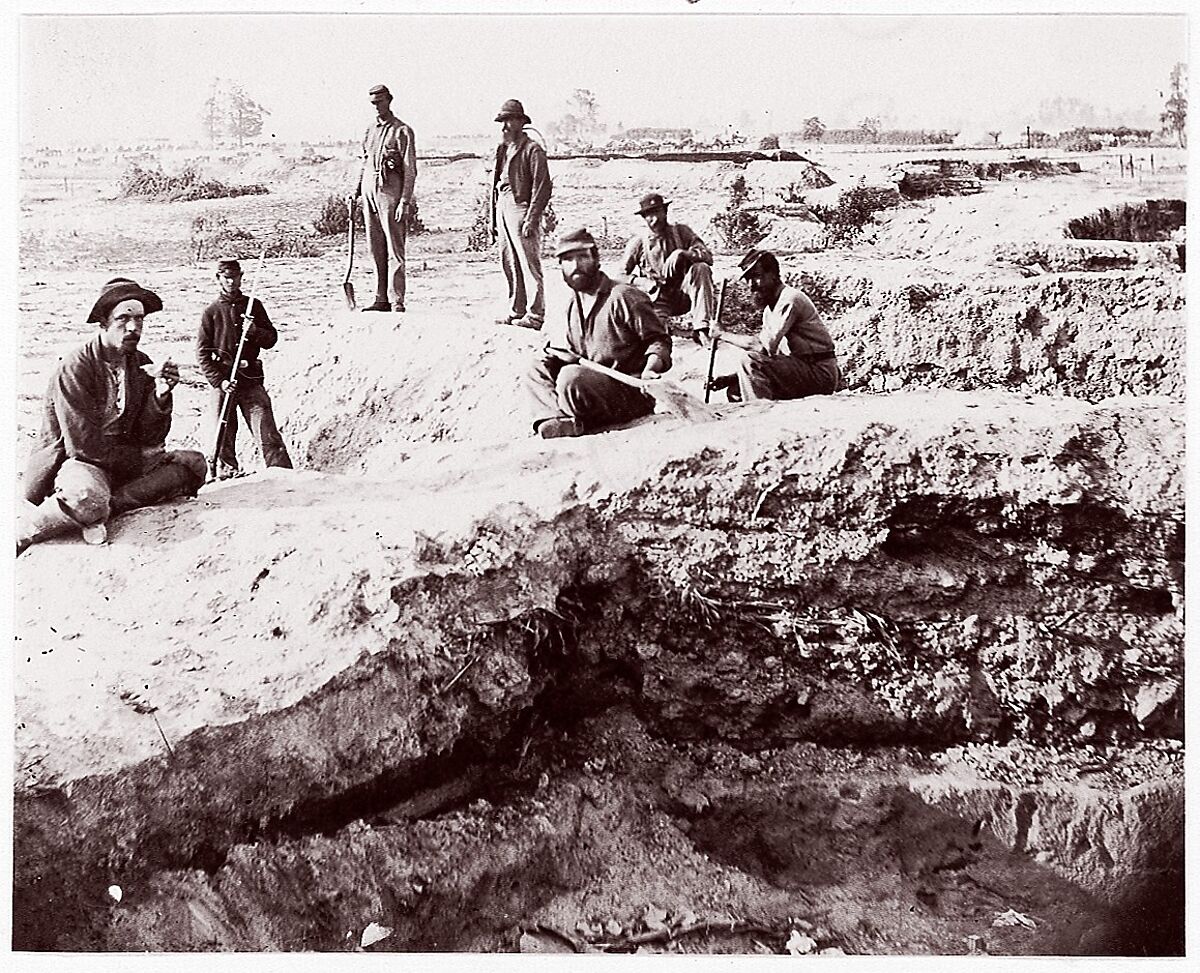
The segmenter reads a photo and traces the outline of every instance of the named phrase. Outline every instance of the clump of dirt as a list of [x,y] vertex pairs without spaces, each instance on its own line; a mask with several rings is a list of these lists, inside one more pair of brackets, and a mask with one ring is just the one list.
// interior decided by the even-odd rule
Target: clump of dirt
[[1069,220],[1066,226],[1067,235],[1076,239],[1099,240],[1120,240],[1138,242],[1165,241],[1171,239],[1171,234],[1186,224],[1186,202],[1181,199],[1151,199],[1139,204],[1123,204],[1110,209],[1105,206],[1091,215]]

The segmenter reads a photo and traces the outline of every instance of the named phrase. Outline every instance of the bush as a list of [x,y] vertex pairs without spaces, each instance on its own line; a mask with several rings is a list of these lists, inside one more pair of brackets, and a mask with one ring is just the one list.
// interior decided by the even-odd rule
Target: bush
[[749,192],[744,175],[738,175],[730,187],[730,196],[725,211],[713,217],[711,222],[727,249],[740,250],[754,246],[767,235],[767,231],[756,214],[745,209],[745,205],[749,198]]
[[248,257],[255,253],[253,235],[240,227],[229,226],[228,217],[223,214],[201,214],[192,219],[190,240],[193,257],[197,262],[207,259],[226,256],[238,259]]
[[118,195],[123,198],[137,197],[162,199],[168,201],[187,201],[210,198],[227,198],[268,193],[268,189],[261,184],[233,185],[217,180],[201,180],[198,169],[191,163],[186,164],[178,174],[166,174],[159,168],[143,168],[134,163],[129,165],[118,181]]
[[852,243],[860,237],[865,226],[872,221],[875,214],[889,207],[894,200],[895,190],[883,187],[855,186],[842,194],[835,206],[812,205],[811,210],[825,225],[828,233],[828,242],[833,245],[844,245]]
[[[315,232],[321,236],[333,236],[348,233],[348,215],[349,211],[345,197],[337,194],[329,194],[322,203],[320,212],[312,223]],[[355,209],[355,227],[360,230],[366,230],[362,207],[358,205]]]

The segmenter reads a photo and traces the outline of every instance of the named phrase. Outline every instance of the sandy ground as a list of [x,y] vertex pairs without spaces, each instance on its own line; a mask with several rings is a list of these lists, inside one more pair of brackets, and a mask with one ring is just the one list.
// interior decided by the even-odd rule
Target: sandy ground
[[[343,193],[352,180],[354,161],[337,158],[314,165],[295,163],[299,150],[260,151],[239,166],[200,159],[203,174],[236,183],[264,183],[269,194],[179,203],[113,199],[122,167],[117,160],[83,169],[64,159],[45,169],[27,170],[21,185],[17,410],[18,468],[26,455],[40,397],[55,361],[91,333],[83,321],[102,283],[117,274],[133,277],[163,295],[165,310],[149,320],[142,348],[157,360],[169,357],[182,365],[183,384],[176,394],[174,442],[201,445],[200,414],[207,394],[191,349],[201,310],[217,293],[211,260],[196,261],[190,242],[192,221],[199,216],[226,215],[230,222],[260,236],[279,224],[294,230],[309,229],[327,195]],[[874,275],[880,279],[1015,275],[1015,270],[990,264],[997,242],[1057,239],[1068,219],[1123,202],[1185,195],[1186,178],[1181,151],[1155,148],[1155,174],[1148,172],[1150,149],[1133,150],[1145,168],[1133,179],[1120,177],[1115,153],[1058,156],[1079,161],[1085,170],[1077,175],[985,182],[982,194],[910,202],[883,214],[872,239],[856,247],[785,257],[788,268]],[[624,240],[639,227],[633,204],[642,193],[657,189],[672,201],[671,218],[691,225],[715,246],[717,275],[733,270],[740,253],[723,252],[707,219],[725,207],[731,181],[743,174],[760,203],[779,202],[787,186],[801,177],[809,163],[654,163],[641,160],[557,160],[551,163],[560,228],[586,224],[605,242],[605,268],[614,272]],[[447,306],[488,319],[503,312],[505,286],[495,253],[468,253],[464,247],[487,178],[485,159],[428,160],[421,164],[417,191],[422,219],[431,232],[410,239],[409,305]],[[340,284],[345,270],[345,238],[327,238],[321,257],[269,259],[258,290],[286,344],[327,320],[342,301]],[[812,196],[827,201],[855,182],[880,183],[903,160],[930,156],[928,152],[837,151],[844,147],[814,146],[808,156],[836,181]],[[567,294],[551,258],[545,261],[550,323],[561,320]],[[354,276],[358,296],[369,302],[372,286],[369,257],[360,234]],[[991,160],[1017,157],[1013,151],[963,150],[952,157]],[[162,158],[165,171],[177,171],[191,152]],[[265,356],[269,387],[271,354]],[[252,268],[244,286],[254,285]]]

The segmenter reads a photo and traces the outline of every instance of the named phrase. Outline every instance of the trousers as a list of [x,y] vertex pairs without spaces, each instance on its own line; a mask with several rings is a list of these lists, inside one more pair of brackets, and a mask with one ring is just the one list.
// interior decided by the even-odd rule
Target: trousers
[[839,389],[841,376],[835,359],[813,362],[803,358],[786,355],[770,356],[760,351],[747,351],[738,365],[737,375],[740,392],[744,401],[755,399],[793,399],[814,395],[831,394]]
[[[406,296],[406,265],[405,258],[407,229],[399,211],[402,195],[387,192],[379,187],[363,187],[365,234],[376,268],[375,302],[390,302],[394,310],[403,310]],[[389,259],[392,265],[390,279],[388,273]]]
[[687,251],[677,250],[671,253],[664,265],[664,279],[660,284],[653,302],[655,313],[662,319],[691,312],[693,329],[703,329],[715,316],[716,310],[711,266],[705,263],[694,260]]
[[[260,449],[266,466],[292,469],[293,465],[275,419],[270,398],[262,382],[251,379],[241,379],[238,384],[234,400],[230,405],[225,433],[217,458],[218,464],[232,470],[240,469],[236,453],[236,438],[238,430],[237,414],[239,410],[250,429],[252,437]],[[221,390],[214,388],[210,390],[209,417],[214,441],[219,423],[223,397]]]
[[203,484],[207,473],[207,464],[201,453],[191,450],[163,451],[156,461],[138,477],[121,482],[103,468],[74,459],[65,460],[55,478],[53,498],[81,526],[104,521],[112,516],[184,493],[193,492]]
[[641,391],[579,366],[551,358],[537,360],[526,376],[526,386],[535,424],[544,419],[562,416],[573,418],[583,432],[593,432],[650,414],[654,408],[654,399]]
[[527,237],[521,235],[520,226],[528,210],[528,204],[517,203],[510,192],[499,192],[497,199],[497,226],[501,250],[501,263],[508,285],[509,315],[515,318],[526,316],[540,322],[545,318],[545,300],[541,253],[542,232],[540,222]]

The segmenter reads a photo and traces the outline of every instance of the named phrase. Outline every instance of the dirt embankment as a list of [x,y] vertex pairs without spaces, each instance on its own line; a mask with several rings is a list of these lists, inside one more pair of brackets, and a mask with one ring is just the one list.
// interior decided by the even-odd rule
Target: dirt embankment
[[[1175,926],[1135,942],[1120,918],[1176,884],[1182,796],[1173,741],[1180,731],[1182,424],[1165,400],[1041,401],[1000,394],[914,393],[875,399],[832,399],[750,408],[695,427],[659,422],[574,442],[414,448],[399,478],[355,478],[299,472],[225,484],[191,502],[138,512],[116,522],[109,548],[49,542],[20,559],[17,681],[16,943],[29,948],[350,948],[371,921],[394,930],[382,948],[510,949],[516,925],[549,924],[593,942],[625,940],[644,909],[755,917],[776,949],[800,916],[820,945],[874,952],[965,951],[971,934],[1006,952],[1169,951]],[[66,561],[102,602],[62,607],[59,582]],[[1036,916],[1033,929],[990,926],[1005,907]],[[732,932],[699,938],[707,950],[750,948]],[[848,745],[884,747],[861,758]]]

